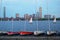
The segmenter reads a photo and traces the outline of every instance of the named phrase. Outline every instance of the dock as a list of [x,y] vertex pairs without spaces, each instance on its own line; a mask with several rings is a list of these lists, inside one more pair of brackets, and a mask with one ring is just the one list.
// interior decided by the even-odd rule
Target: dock
[[60,36],[0,36],[0,40],[60,40]]

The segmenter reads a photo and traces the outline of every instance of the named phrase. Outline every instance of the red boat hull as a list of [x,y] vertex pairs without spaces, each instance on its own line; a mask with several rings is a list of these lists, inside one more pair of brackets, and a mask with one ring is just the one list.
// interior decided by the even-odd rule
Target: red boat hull
[[22,31],[24,32],[17,32],[21,35],[32,35],[34,33],[32,32],[28,32]]
[[11,35],[15,35],[19,33],[15,32],[9,32],[6,34]]

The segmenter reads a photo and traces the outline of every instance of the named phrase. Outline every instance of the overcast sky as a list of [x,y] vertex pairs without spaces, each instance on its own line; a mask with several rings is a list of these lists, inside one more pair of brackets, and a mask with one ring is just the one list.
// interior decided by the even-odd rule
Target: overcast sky
[[[3,8],[5,5],[6,9],[6,16],[8,17],[12,17],[10,16],[15,17],[15,14],[18,13],[19,13],[21,17],[25,14],[27,13],[30,14],[34,14],[32,13],[36,14],[36,13],[39,9],[39,7],[42,7],[43,11],[42,10],[43,14],[42,12],[43,16],[46,14],[47,14],[47,0],[1,0],[3,1],[0,0],[0,17],[3,17]],[[56,17],[60,17],[60,0],[48,0],[48,13],[52,15],[56,15]]]

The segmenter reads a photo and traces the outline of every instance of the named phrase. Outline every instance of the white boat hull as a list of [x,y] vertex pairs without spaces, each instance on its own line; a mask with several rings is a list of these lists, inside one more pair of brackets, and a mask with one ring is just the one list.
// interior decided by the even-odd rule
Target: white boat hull
[[0,30],[0,35],[7,35],[7,32],[1,31]]
[[36,31],[35,30],[34,35],[39,35],[45,33],[42,31]]
[[47,31],[47,35],[51,35],[56,33],[56,31]]

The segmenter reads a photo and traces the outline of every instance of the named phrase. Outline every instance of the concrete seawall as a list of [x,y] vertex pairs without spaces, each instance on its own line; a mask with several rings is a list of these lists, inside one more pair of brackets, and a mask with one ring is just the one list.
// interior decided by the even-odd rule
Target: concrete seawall
[[0,40],[60,40],[60,36],[0,36]]

